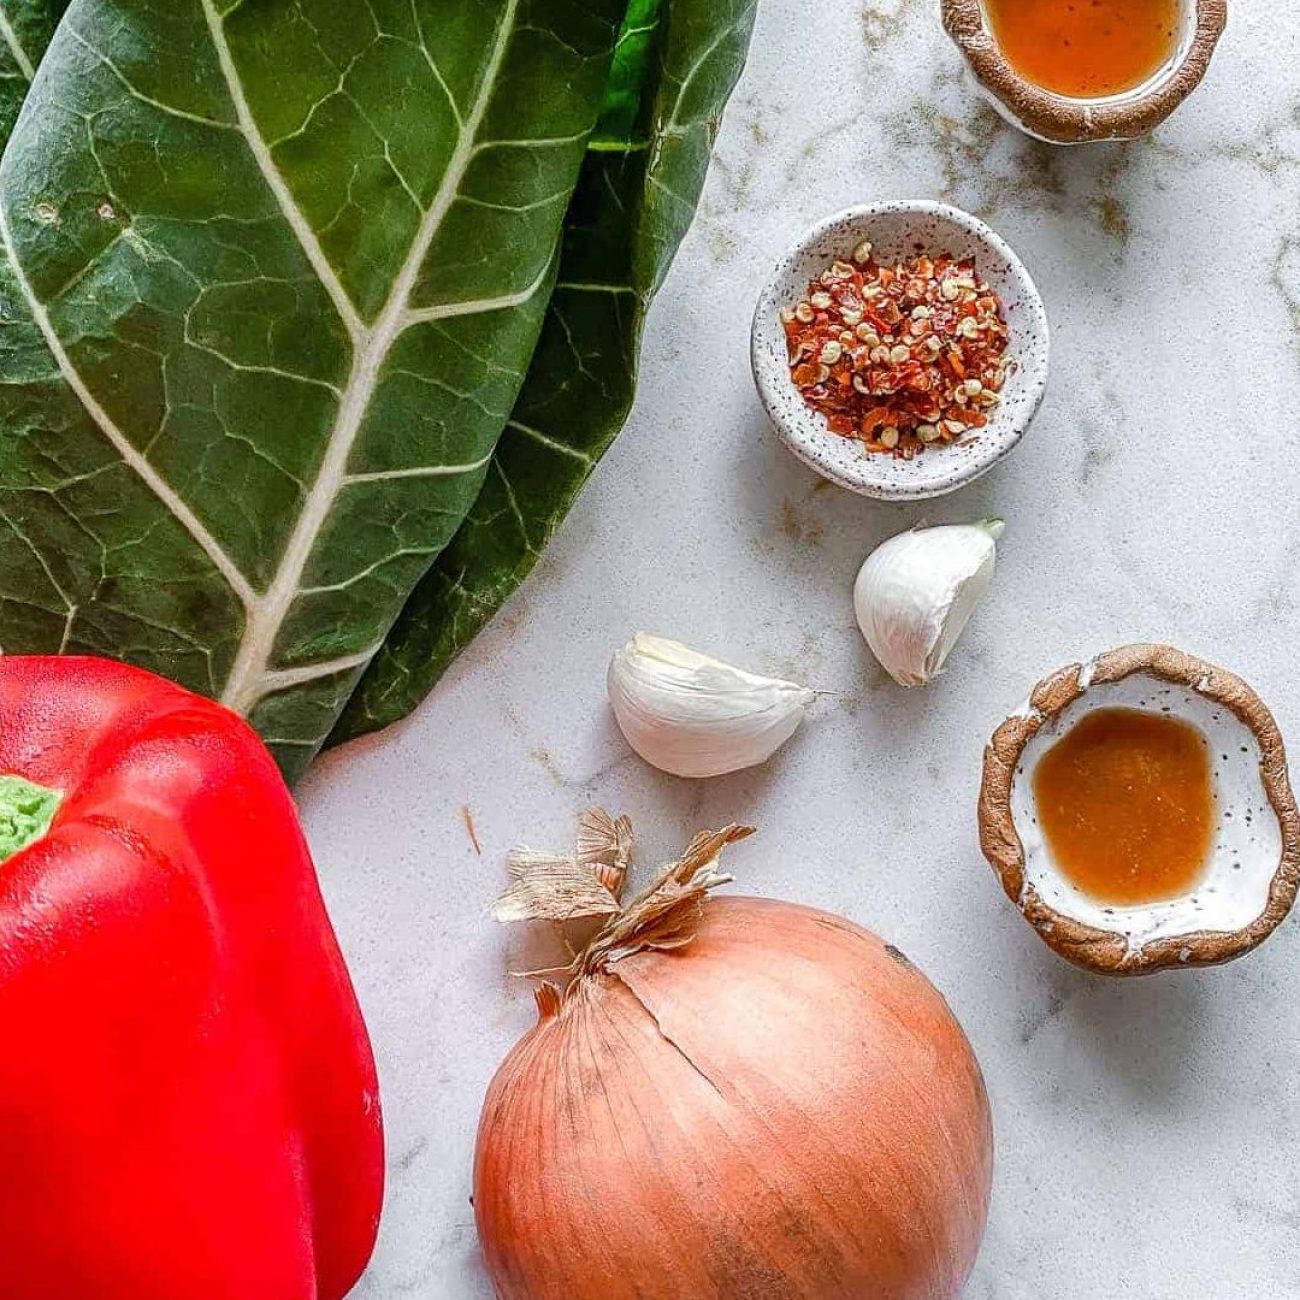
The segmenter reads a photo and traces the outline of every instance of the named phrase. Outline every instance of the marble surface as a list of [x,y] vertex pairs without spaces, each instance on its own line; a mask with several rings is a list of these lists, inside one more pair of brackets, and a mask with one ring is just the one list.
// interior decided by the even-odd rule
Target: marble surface
[[[1122,984],[1073,972],[1041,945],[1001,895],[977,848],[974,809],[983,740],[1045,670],[1129,639],[1167,639],[1247,675],[1300,747],[1296,644],[1300,634],[1300,32],[1292,0],[1235,0],[1231,28],[1204,88],[1152,141],[1069,153],[1027,142],[979,104],[937,22],[937,0],[763,0],[750,63],[722,130],[700,217],[653,314],[636,414],[531,580],[411,721],[323,759],[301,794],[328,901],[360,990],[380,1061],[390,1156],[389,1197],[375,1262],[356,1294],[366,1300],[488,1300],[468,1199],[472,1142],[482,1093],[499,1060],[532,1020],[531,997],[507,972],[520,944],[486,917],[511,845],[566,846],[576,814],[592,801],[633,814],[650,858],[668,854],[696,827],[747,819],[763,832],[731,856],[741,889],[823,905],[874,928],[907,951],[947,994],[982,1059],[994,1105],[999,1157],[991,1221],[969,1300],[1240,1300],[1300,1298],[1300,922],[1295,918],[1257,954],[1229,968]],[[841,206],[895,196],[945,198],[989,220],[1019,251],[1043,289],[1055,330],[1054,378],[1039,420],[1009,462],[958,495],[920,507],[878,505],[820,485],[767,429],[746,368],[748,313],[768,269],[799,228]],[[611,650],[637,628],[654,630],[834,693],[767,769],[697,784],[657,775],[628,752],[606,712],[602,673]],[[873,664],[853,625],[850,581],[870,546],[918,519],[953,521],[998,513],[1009,521],[994,586],[942,681],[905,694]],[[461,805],[471,808],[483,854],[468,840]]]

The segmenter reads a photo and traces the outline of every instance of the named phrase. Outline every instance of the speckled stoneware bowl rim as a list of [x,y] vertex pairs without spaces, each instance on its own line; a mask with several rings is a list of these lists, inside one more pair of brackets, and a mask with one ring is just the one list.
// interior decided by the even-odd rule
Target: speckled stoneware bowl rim
[[[951,205],[929,200],[893,200],[851,207],[821,220],[802,235],[781,258],[759,295],[751,329],[751,362],[760,399],[779,436],[799,459],[830,481],[860,494],[883,500],[921,500],[948,494],[988,472],[1017,446],[1036,415],[1046,390],[1050,363],[1050,329],[1045,306],[1032,277],[1010,246],[981,220]],[[986,257],[979,269],[987,274],[989,257],[996,260],[1016,287],[1015,302],[1025,317],[1016,328],[1029,336],[1028,362],[1009,377],[1004,402],[972,448],[948,447],[928,450],[909,462],[865,451],[852,441],[829,433],[823,416],[805,405],[790,377],[779,309],[796,304],[785,282],[790,268],[813,247],[842,231],[846,254],[861,238],[871,238],[873,221],[897,216],[914,218],[918,226],[928,221],[952,226],[983,245]],[[947,457],[949,473],[930,481],[917,481],[895,469],[893,482],[886,466],[919,466],[929,457]],[[840,443],[855,450],[855,456],[822,454],[818,442],[839,450]]]
[[1023,77],[1008,63],[986,22],[982,0],[941,0],[944,27],[965,56],[973,76],[1012,122],[1031,135],[1051,143],[1073,144],[1138,138],[1151,132],[1169,117],[1200,84],[1227,23],[1227,0],[1184,0],[1193,7],[1194,17],[1190,35],[1173,64],[1158,71],[1147,84],[1125,94],[1097,99],[1073,99],[1048,91]]
[[[1250,686],[1237,675],[1167,645],[1137,644],[1104,653],[1086,665],[1074,663],[1037,683],[1026,706],[999,726],[985,752],[978,815],[981,847],[1006,893],[1043,940],[1061,956],[1082,968],[1108,975],[1145,975],[1162,969],[1217,965],[1250,953],[1274,932],[1291,911],[1300,888],[1300,814],[1290,785],[1284,744],[1273,716]],[[1168,682],[1222,705],[1253,733],[1259,746],[1261,784],[1279,824],[1281,848],[1264,909],[1250,925],[1235,931],[1198,931],[1170,936],[1131,951],[1123,935],[1087,925],[1050,907],[1026,879],[1026,859],[1012,809],[1013,787],[1018,766],[1029,742],[1095,685],[1118,682],[1137,673]]]

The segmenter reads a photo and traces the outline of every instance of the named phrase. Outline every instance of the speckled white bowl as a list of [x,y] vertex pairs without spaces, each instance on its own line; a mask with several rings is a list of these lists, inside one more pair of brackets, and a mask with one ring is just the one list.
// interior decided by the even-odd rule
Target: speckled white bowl
[[[795,455],[830,480],[853,491],[876,498],[898,500],[932,498],[953,491],[987,472],[1017,445],[1039,408],[1047,383],[1051,336],[1043,302],[1028,272],[1009,246],[981,220],[950,206],[923,200],[885,202],[853,208],[824,220],[807,232],[781,260],[759,297],[752,326],[751,359],[760,399],[779,434]],[[979,435],[961,445],[930,448],[909,461],[865,450],[857,441],[831,433],[823,416],[807,406],[791,378],[780,310],[802,301],[809,283],[838,258],[847,258],[862,239],[870,239],[882,261],[901,260],[922,251],[975,259],[977,270],[1002,299],[1010,334],[1007,356],[1012,361],[1001,402]]]

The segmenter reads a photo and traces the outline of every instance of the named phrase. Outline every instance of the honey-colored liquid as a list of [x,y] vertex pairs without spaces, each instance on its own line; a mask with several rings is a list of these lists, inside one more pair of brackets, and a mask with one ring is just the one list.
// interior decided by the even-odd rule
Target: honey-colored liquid
[[1179,44],[1183,0],[983,0],[993,34],[1008,62],[1026,79],[1050,91],[1072,98],[1097,98],[1121,93],[1143,84],[1175,54]]
[[1209,749],[1200,731],[1184,721],[1133,709],[1113,708],[1095,710],[1080,720],[1039,761],[1033,782],[1038,822],[1059,869],[1075,886],[1099,902],[1116,905],[1146,904],[1186,895],[1198,884],[1208,864],[1217,816]]

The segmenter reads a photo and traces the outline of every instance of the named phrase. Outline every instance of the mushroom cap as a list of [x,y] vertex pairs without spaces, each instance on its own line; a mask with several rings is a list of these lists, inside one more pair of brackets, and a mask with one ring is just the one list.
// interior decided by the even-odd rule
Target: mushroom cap
[[962,51],[974,77],[1000,113],[1029,134],[1048,142],[1068,144],[1136,138],[1150,133],[1169,117],[1202,81],[1227,23],[1227,0],[1187,0],[1183,38],[1175,58],[1146,83],[1124,94],[1095,99],[1076,99],[1054,93],[1025,78],[1009,63],[985,21],[981,0],[942,0],[943,22],[948,33]]
[[[1073,964],[1103,974],[1138,975],[1166,968],[1220,964],[1243,955],[1261,944],[1288,915],[1300,887],[1300,815],[1289,781],[1283,741],[1271,713],[1245,681],[1223,669],[1164,645],[1133,645],[1060,670],[1037,684],[1025,706],[999,726],[985,752],[979,806],[980,844],[1008,896],[1047,944]],[[1134,907],[1109,906],[1087,896],[1062,875],[1045,843],[1034,814],[1033,775],[1038,758],[1077,721],[1097,707],[1136,707],[1177,716],[1198,726],[1211,746],[1220,820],[1207,874],[1189,895]]]

